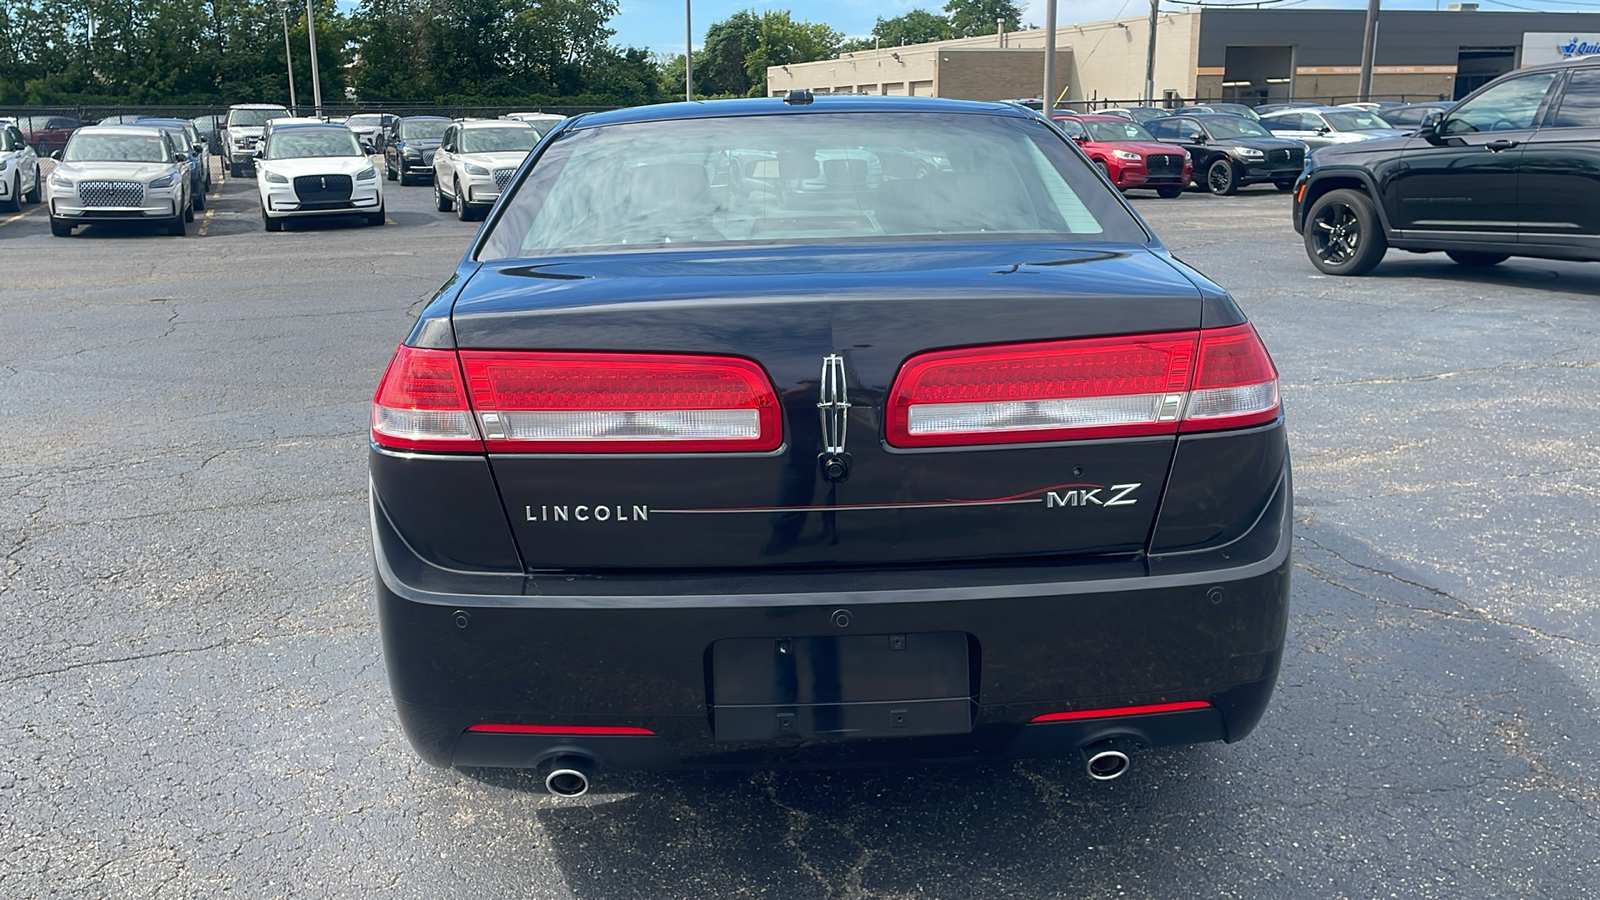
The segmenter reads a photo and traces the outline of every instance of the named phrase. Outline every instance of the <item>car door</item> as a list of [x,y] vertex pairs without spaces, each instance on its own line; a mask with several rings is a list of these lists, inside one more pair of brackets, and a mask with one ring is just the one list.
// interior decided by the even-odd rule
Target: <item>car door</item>
[[1600,66],[1570,70],[1558,101],[1551,104],[1541,126],[1525,144],[1518,183],[1518,200],[1522,242],[1587,247],[1600,254]]
[[1488,86],[1460,103],[1431,130],[1424,130],[1406,149],[1385,191],[1392,202],[1386,204],[1394,228],[1417,232],[1446,232],[1471,240],[1514,241],[1518,228],[1517,180],[1524,149],[1542,113],[1558,72],[1546,71],[1511,77]]
[[37,155],[33,149],[27,145],[19,128],[8,124],[5,129],[9,139],[10,148],[15,152],[20,182],[25,191],[39,184],[40,175],[38,170]]
[[441,194],[447,194],[446,185],[453,184],[451,177],[454,164],[454,153],[456,144],[459,139],[459,126],[451,125],[446,130],[436,151],[433,167],[435,184]]
[[1314,115],[1296,112],[1282,112],[1263,117],[1261,124],[1265,126],[1277,137],[1302,141],[1312,148],[1324,145],[1326,142],[1317,130],[1322,124]]

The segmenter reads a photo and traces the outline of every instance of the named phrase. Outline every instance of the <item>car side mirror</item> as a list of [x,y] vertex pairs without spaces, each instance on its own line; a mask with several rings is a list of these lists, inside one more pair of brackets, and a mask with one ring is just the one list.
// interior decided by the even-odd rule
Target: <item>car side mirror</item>
[[1415,136],[1423,139],[1437,146],[1443,146],[1446,142],[1444,136],[1439,133],[1438,127],[1441,123],[1441,119],[1437,118],[1431,121],[1425,119],[1423,123],[1415,133]]
[[1089,139],[1087,135],[1073,135],[1072,140],[1080,144],[1087,143]]
[[174,154],[174,157],[177,161],[182,162],[188,161],[189,157],[189,154],[182,152],[178,152]]
[[1186,139],[1192,142],[1199,144],[1204,144],[1207,140],[1206,136],[1202,133],[1191,133]]
[[61,160],[62,156],[62,150],[54,150],[49,154],[49,158],[57,161]]
[[1323,135],[1331,133],[1332,129],[1328,126],[1324,125],[1316,129],[1316,133]]

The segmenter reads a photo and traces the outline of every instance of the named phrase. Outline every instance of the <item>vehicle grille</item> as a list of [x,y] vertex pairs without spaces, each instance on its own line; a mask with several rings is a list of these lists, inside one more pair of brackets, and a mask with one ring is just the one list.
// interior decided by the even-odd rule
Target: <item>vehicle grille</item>
[[78,184],[78,195],[83,207],[134,207],[141,206],[144,198],[144,184],[137,182],[115,181],[85,181]]
[[352,191],[352,178],[348,175],[313,175],[296,177],[293,182],[296,195],[303,204],[338,203],[349,202]]
[[1184,157],[1179,155],[1163,154],[1154,154],[1146,157],[1147,174],[1154,177],[1181,176]]
[[1270,165],[1276,167],[1299,166],[1303,165],[1303,151],[1295,150],[1278,149],[1268,151],[1266,155],[1266,162]]
[[423,163],[426,165],[431,166],[434,161],[436,151],[432,150],[425,150],[422,154]]
[[496,190],[500,192],[504,191],[510,179],[516,170],[512,168],[501,168],[493,170],[493,178]]

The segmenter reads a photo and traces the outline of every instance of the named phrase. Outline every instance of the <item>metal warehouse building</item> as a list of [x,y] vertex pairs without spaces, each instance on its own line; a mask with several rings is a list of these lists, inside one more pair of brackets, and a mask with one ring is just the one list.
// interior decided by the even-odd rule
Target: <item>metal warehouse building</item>
[[[1159,14],[1155,60],[1155,99],[1207,99],[1252,102],[1294,98],[1348,100],[1356,97],[1365,17],[1364,10],[1212,9]],[[1399,99],[1458,98],[1496,76],[1519,67],[1600,51],[1600,13],[1483,12],[1466,3],[1445,11],[1386,11],[1380,16],[1372,96]],[[1042,87],[1044,30],[1032,30],[842,54],[836,59],[768,68],[768,87],[775,95],[796,87],[815,91],[985,99],[1038,96]],[[1064,101],[1135,101],[1143,97],[1150,18],[1139,17],[1060,27],[1057,40],[1057,95]]]

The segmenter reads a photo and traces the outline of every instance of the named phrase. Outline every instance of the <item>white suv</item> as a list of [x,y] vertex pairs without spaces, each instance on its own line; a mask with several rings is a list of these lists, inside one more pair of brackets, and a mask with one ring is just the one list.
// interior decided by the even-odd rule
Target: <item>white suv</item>
[[378,171],[362,149],[355,134],[344,125],[320,124],[273,125],[257,164],[257,179],[264,229],[270,232],[281,231],[285,220],[294,217],[358,214],[364,217],[368,225],[379,226],[386,224],[382,185]]
[[434,158],[434,191],[437,210],[445,212],[455,209],[459,218],[464,221],[482,217],[498,198],[517,169],[540,139],[540,132],[532,125],[512,120],[477,120],[452,123],[446,130]]

